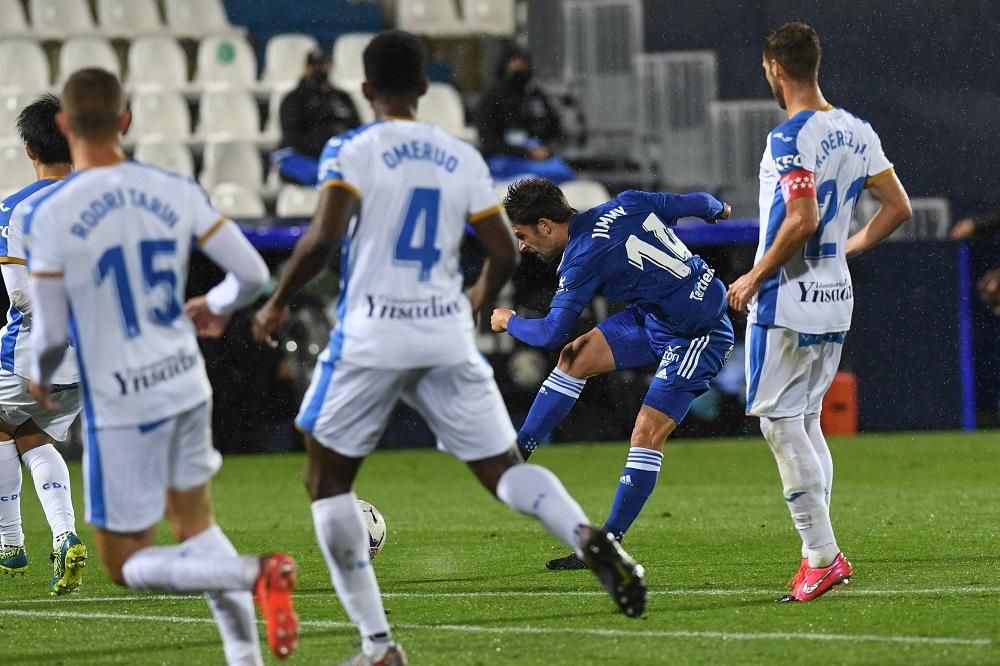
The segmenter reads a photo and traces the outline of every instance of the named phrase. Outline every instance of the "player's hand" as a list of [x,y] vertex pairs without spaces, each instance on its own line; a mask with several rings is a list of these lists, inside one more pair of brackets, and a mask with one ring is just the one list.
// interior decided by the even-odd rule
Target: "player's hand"
[[963,218],[954,225],[950,231],[949,235],[952,240],[964,240],[970,238],[975,234],[976,228],[975,221],[971,218]]
[[37,384],[33,381],[29,381],[28,388],[30,392],[37,402],[46,409],[55,410],[60,409],[60,405],[51,397],[50,386]]
[[258,344],[265,344],[272,348],[277,348],[278,342],[271,336],[280,328],[288,314],[288,306],[279,306],[269,299],[254,316],[252,324],[252,333],[255,340]]
[[1000,268],[988,272],[979,280],[978,287],[981,299],[986,306],[991,308],[995,315],[1000,316]]
[[551,152],[545,145],[540,145],[529,148],[527,154],[531,160],[538,161],[543,161],[547,159],[551,156]]
[[728,204],[723,202],[723,207],[719,214],[713,217],[702,218],[704,221],[710,224],[713,224],[720,220],[724,220],[729,218],[731,214],[731,206]]
[[187,315],[195,325],[199,337],[206,338],[217,338],[222,336],[226,329],[232,315],[221,315],[213,313],[208,306],[206,296],[199,296],[186,301],[185,310]]
[[739,278],[729,286],[727,298],[730,307],[737,312],[746,312],[750,301],[760,288],[760,281],[752,272],[744,275]]
[[498,308],[493,310],[491,318],[491,327],[494,332],[504,332],[507,330],[510,318],[516,314],[514,310]]
[[484,289],[478,281],[466,291],[466,295],[470,303],[473,321],[478,325],[479,316],[480,312],[485,304],[485,300]]

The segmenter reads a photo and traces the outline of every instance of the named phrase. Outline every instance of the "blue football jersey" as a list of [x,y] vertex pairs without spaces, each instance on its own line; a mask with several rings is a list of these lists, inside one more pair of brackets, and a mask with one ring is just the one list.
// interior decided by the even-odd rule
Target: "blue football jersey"
[[726,309],[726,288],[705,261],[692,253],[677,237],[670,227],[681,217],[715,218],[721,211],[724,205],[709,194],[702,193],[683,195],[628,190],[608,202],[573,216],[570,221],[569,240],[558,270],[558,289],[551,306],[581,312],[595,294],[600,293],[611,301],[638,305],[655,318],[670,332],[681,337],[695,337],[714,327]]

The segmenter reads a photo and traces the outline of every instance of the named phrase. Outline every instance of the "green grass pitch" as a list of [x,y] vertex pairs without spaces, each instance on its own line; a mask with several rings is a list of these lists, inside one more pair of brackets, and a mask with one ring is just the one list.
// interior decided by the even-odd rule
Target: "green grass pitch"
[[[378,453],[364,465],[358,494],[382,509],[389,528],[388,544],[375,561],[390,619],[413,664],[759,664],[820,662],[842,664],[1000,664],[1000,440],[993,434],[939,433],[861,437],[832,441],[836,465],[832,509],[840,543],[857,569],[853,583],[807,605],[776,604],[772,601],[798,565],[798,542],[782,499],[774,463],[762,439],[670,443],[657,490],[625,544],[646,567],[651,593],[646,617],[634,621],[618,614],[589,572],[548,572],[543,562],[566,551],[532,521],[512,513],[487,495],[460,463],[434,451]],[[93,551],[83,589],[71,597],[49,600],[48,532],[26,473],[23,507],[32,567],[26,577],[0,580],[0,662],[12,664],[220,664],[222,647],[201,598],[146,596],[114,587],[107,580]],[[308,502],[301,485],[302,455],[229,457],[214,486],[219,521],[242,552],[288,549],[300,562],[299,614],[304,622],[296,663],[333,663],[352,654],[356,637],[330,587],[328,575],[314,541]],[[553,447],[541,450],[532,460],[555,469],[595,521],[605,517],[625,455],[625,444]],[[93,544],[78,503],[82,539]],[[83,491],[76,465],[74,493]]]

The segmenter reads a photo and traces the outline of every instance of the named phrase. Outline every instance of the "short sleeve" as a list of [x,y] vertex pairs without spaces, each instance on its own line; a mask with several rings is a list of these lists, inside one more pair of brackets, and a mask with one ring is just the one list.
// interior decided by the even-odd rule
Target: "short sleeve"
[[351,140],[354,131],[331,138],[323,149],[320,158],[317,181],[319,189],[324,189],[328,187],[339,187],[347,190],[360,199],[362,195],[362,186],[359,175],[360,169],[356,157],[356,147]]
[[502,208],[497,196],[489,169],[482,157],[477,153],[472,153],[474,163],[470,169],[468,221],[473,224],[499,212]]
[[558,277],[558,287],[551,303],[551,308],[564,308],[579,314],[589,303],[600,287],[600,280],[599,275],[581,263],[577,264],[572,264],[560,270]]
[[0,264],[17,264],[24,265],[26,256],[24,251],[23,220],[23,207],[9,206],[5,200],[0,205]]
[[870,153],[866,186],[868,187],[882,178],[888,176],[893,172],[894,166],[892,162],[886,157],[880,139],[876,133],[872,129],[869,144]]
[[202,246],[216,233],[222,228],[227,219],[213,206],[204,190],[195,181],[190,181],[189,186],[191,190],[192,211],[194,219],[193,235],[198,245]]
[[23,227],[25,234],[25,245],[28,251],[28,267],[31,274],[52,277],[62,276],[65,266],[65,257],[63,245],[63,232],[59,230],[55,219],[45,207],[38,207],[29,204],[24,211],[24,218]]
[[816,162],[816,147],[808,134],[801,132],[802,124],[793,120],[776,128],[769,137],[769,145],[774,165],[779,174],[782,194],[785,204],[799,197],[816,197],[816,192],[814,174]]

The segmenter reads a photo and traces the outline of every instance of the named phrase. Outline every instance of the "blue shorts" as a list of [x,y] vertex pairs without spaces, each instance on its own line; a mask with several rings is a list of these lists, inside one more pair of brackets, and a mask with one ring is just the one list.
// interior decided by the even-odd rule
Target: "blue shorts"
[[709,333],[693,339],[674,335],[652,316],[636,305],[630,305],[623,311],[610,317],[598,325],[610,347],[618,370],[658,366],[644,400],[645,404],[667,415],[679,424],[686,415],[693,400],[708,390],[710,381],[719,373],[733,351],[734,337],[732,324],[724,312],[715,327]]

